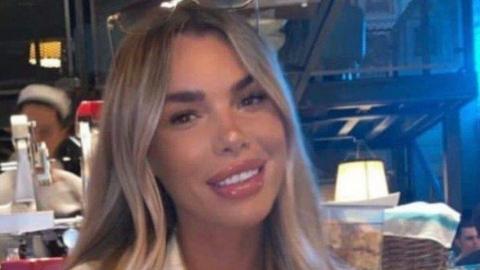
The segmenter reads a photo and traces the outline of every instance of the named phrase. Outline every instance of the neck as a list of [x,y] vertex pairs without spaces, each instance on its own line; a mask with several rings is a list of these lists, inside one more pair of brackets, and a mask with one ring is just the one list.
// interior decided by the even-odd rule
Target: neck
[[263,269],[262,225],[250,228],[221,228],[218,226],[202,226],[198,224],[191,224],[179,222],[177,232],[179,244],[182,251],[182,257],[188,270],[200,270],[205,269],[216,270],[225,269],[236,270],[247,269],[258,270]]

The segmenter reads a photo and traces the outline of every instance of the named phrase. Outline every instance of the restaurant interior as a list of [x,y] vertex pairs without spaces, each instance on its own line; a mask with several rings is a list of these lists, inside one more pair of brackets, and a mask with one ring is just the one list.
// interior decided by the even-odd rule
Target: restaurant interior
[[[480,106],[477,73],[480,68],[480,0],[253,0],[233,11],[248,17],[252,25],[277,53],[296,105],[308,151],[312,159],[327,218],[334,220],[326,226],[333,232],[331,248],[356,269],[480,269],[480,253],[466,266],[456,264],[462,246],[456,245],[457,229],[466,220],[473,221],[480,230]],[[63,89],[71,98],[70,114],[72,122],[71,135],[77,143],[77,156],[70,157],[82,167],[77,173],[83,182],[88,180],[88,160],[94,151],[90,137],[98,133],[99,109],[111,60],[124,33],[115,21],[118,14],[132,14],[133,18],[142,16],[144,11],[168,1],[155,0],[4,0],[0,2],[0,151],[1,173],[20,169],[20,151],[13,134],[17,130],[11,116],[17,114],[19,93],[29,84],[44,84]],[[48,225],[33,220],[49,219],[37,208],[32,216],[15,216],[14,211],[4,211],[0,197],[0,225],[0,234],[0,261],[4,270],[21,269],[23,264],[34,264],[39,257],[59,266],[64,253],[35,251],[35,239]],[[51,217],[62,246],[70,247],[68,236],[76,233],[81,224],[81,213],[75,211],[68,215]],[[35,151],[42,152],[34,146],[26,152],[33,164],[42,163],[42,169],[48,170],[48,159],[39,161]],[[366,246],[353,250],[355,239],[367,241]],[[369,250],[360,258],[353,253],[361,248]],[[218,1],[219,5],[235,5],[235,1]],[[1,241],[21,243],[17,249]],[[32,222],[18,229],[15,224]],[[374,234],[363,228],[368,225],[373,228]],[[480,231],[477,244],[480,251]]]

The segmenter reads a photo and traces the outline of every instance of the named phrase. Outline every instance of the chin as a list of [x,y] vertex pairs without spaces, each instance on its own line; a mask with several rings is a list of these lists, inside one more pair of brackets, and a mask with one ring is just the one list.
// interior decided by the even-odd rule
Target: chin
[[273,208],[273,199],[271,202],[257,203],[253,202],[251,207],[245,207],[234,209],[230,209],[223,212],[218,212],[217,218],[218,222],[228,227],[245,228],[249,228],[256,227],[262,225],[269,215]]

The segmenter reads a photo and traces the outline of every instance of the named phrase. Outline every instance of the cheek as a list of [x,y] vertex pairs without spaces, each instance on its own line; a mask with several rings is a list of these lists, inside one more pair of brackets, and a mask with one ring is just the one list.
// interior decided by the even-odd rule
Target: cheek
[[287,138],[284,125],[280,117],[274,113],[270,113],[272,114],[267,114],[262,117],[257,119],[256,121],[252,121],[249,125],[251,130],[249,133],[251,134],[255,134],[255,139],[269,155],[275,158],[284,159],[286,158],[287,142]]
[[[170,134],[167,132],[159,132],[155,135],[151,146],[149,150],[148,159],[154,173],[169,192],[174,192],[174,190],[180,187],[185,187],[188,181],[194,181],[195,179],[208,177],[213,168],[209,167],[214,164],[221,163],[216,156],[212,154],[212,144],[215,136],[212,132],[215,128],[206,125],[202,128],[197,128],[193,134],[190,132],[175,132],[175,134]],[[275,163],[279,167],[276,171],[284,167],[286,160],[286,151],[287,147],[285,129],[280,117],[271,112],[258,115],[253,119],[248,117],[242,119],[246,122],[239,123],[244,134],[254,145],[251,150],[260,155],[267,154]]]
[[154,137],[152,144],[149,150],[148,159],[154,173],[161,181],[164,185],[169,186],[169,181],[173,184],[183,182],[196,172],[200,164],[198,164],[202,159],[203,149],[204,145],[198,141],[199,136],[189,136],[185,138],[182,136],[168,136],[168,134],[159,134]]

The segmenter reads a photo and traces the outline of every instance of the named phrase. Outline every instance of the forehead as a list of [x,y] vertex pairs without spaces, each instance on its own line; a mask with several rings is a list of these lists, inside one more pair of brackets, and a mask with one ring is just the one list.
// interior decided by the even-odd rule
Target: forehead
[[475,227],[466,227],[462,229],[462,235],[465,236],[475,236],[477,235],[477,231]]
[[171,75],[169,91],[174,91],[178,89],[184,89],[197,88],[202,85],[215,87],[216,86],[220,87],[224,86],[232,81],[240,79],[247,73],[237,54],[227,42],[219,35],[214,33],[196,34],[187,33],[180,34],[173,39],[172,44]]

